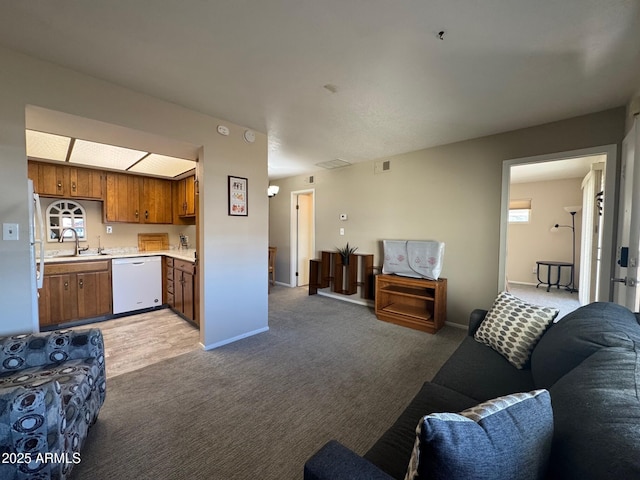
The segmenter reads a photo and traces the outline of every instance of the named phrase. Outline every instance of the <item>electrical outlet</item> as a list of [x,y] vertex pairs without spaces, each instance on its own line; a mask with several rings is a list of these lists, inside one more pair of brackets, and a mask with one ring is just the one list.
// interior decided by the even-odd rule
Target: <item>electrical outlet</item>
[[112,234],[113,232],[112,226],[111,225],[107,225],[106,228],[106,233],[108,234]]
[[344,228],[340,228],[339,232],[341,236],[345,235],[345,230]]

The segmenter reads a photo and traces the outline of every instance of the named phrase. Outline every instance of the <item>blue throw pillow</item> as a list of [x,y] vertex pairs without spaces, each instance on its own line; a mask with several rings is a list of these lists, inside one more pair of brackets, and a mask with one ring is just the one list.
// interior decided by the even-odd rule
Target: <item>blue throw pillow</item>
[[518,393],[497,398],[483,403],[459,413],[436,413],[425,416],[420,421],[416,430],[416,440],[405,480],[432,479],[455,480],[503,480],[531,480],[545,478],[553,433],[553,416],[548,390],[537,390],[529,393]]

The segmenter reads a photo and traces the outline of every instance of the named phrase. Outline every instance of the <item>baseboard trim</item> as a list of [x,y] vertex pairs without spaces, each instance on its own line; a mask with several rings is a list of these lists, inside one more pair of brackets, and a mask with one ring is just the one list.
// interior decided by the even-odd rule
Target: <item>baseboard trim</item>
[[508,283],[511,284],[520,285],[531,286],[535,286],[539,285],[537,283],[533,283],[517,281],[513,281],[509,280]]
[[468,325],[465,325],[451,322],[445,321],[445,326],[449,326],[454,328],[466,330],[468,329]]
[[375,306],[373,301],[359,298],[351,298],[348,296],[337,294],[327,291],[318,290],[317,294],[323,296],[331,298],[342,301],[356,304],[373,308]]
[[218,342],[209,345],[205,345],[201,343],[200,344],[204,350],[210,350],[244,339],[258,334],[263,333],[269,330],[269,326],[252,331]]

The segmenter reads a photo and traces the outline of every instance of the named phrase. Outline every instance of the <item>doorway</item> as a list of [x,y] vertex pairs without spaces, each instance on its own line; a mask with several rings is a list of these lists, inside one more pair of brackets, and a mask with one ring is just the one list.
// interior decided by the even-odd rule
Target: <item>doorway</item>
[[309,284],[309,262],[315,255],[315,189],[296,191],[291,193],[291,243],[292,247],[291,252],[291,286],[297,287],[304,286]]
[[[501,221],[498,288],[500,292],[507,288],[508,265],[509,205],[511,197],[511,186],[512,168],[520,166],[542,166],[546,170],[552,170],[557,163],[563,160],[585,157],[592,157],[595,163],[602,161],[604,165],[604,189],[608,201],[601,202],[597,205],[602,208],[602,220],[598,223],[599,233],[597,242],[588,247],[589,251],[575,258],[574,282],[578,281],[579,266],[584,269],[580,278],[584,279],[587,272],[593,280],[593,297],[592,301],[607,301],[611,299],[611,287],[610,280],[614,255],[614,228],[615,220],[614,216],[616,205],[616,170],[617,166],[616,145],[605,146],[532,157],[508,160],[503,163]],[[559,218],[556,222],[560,224],[571,225],[572,218],[567,213],[567,219]],[[534,261],[529,267],[533,276]],[[537,260],[554,260],[541,258]],[[573,227],[575,231],[580,227]],[[580,243],[575,246],[579,249]],[[597,257],[597,261],[591,260]],[[549,227],[555,226],[550,223]]]

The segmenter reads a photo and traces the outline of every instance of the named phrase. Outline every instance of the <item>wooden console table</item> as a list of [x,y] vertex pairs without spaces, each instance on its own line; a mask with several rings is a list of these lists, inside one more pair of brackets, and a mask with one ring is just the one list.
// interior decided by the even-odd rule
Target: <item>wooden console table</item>
[[[357,287],[361,285],[363,298],[372,299],[374,294],[373,279],[373,255],[357,253],[350,255],[348,265],[343,264],[342,257],[338,252],[322,251],[320,259],[310,259],[309,295],[317,294],[318,289],[332,287],[332,292],[348,295],[357,294]],[[357,281],[359,271],[361,281]]]
[[444,325],[446,318],[447,281],[444,277],[436,280],[406,277],[395,275],[382,274],[376,276],[375,307],[375,312],[378,319],[434,334]]

